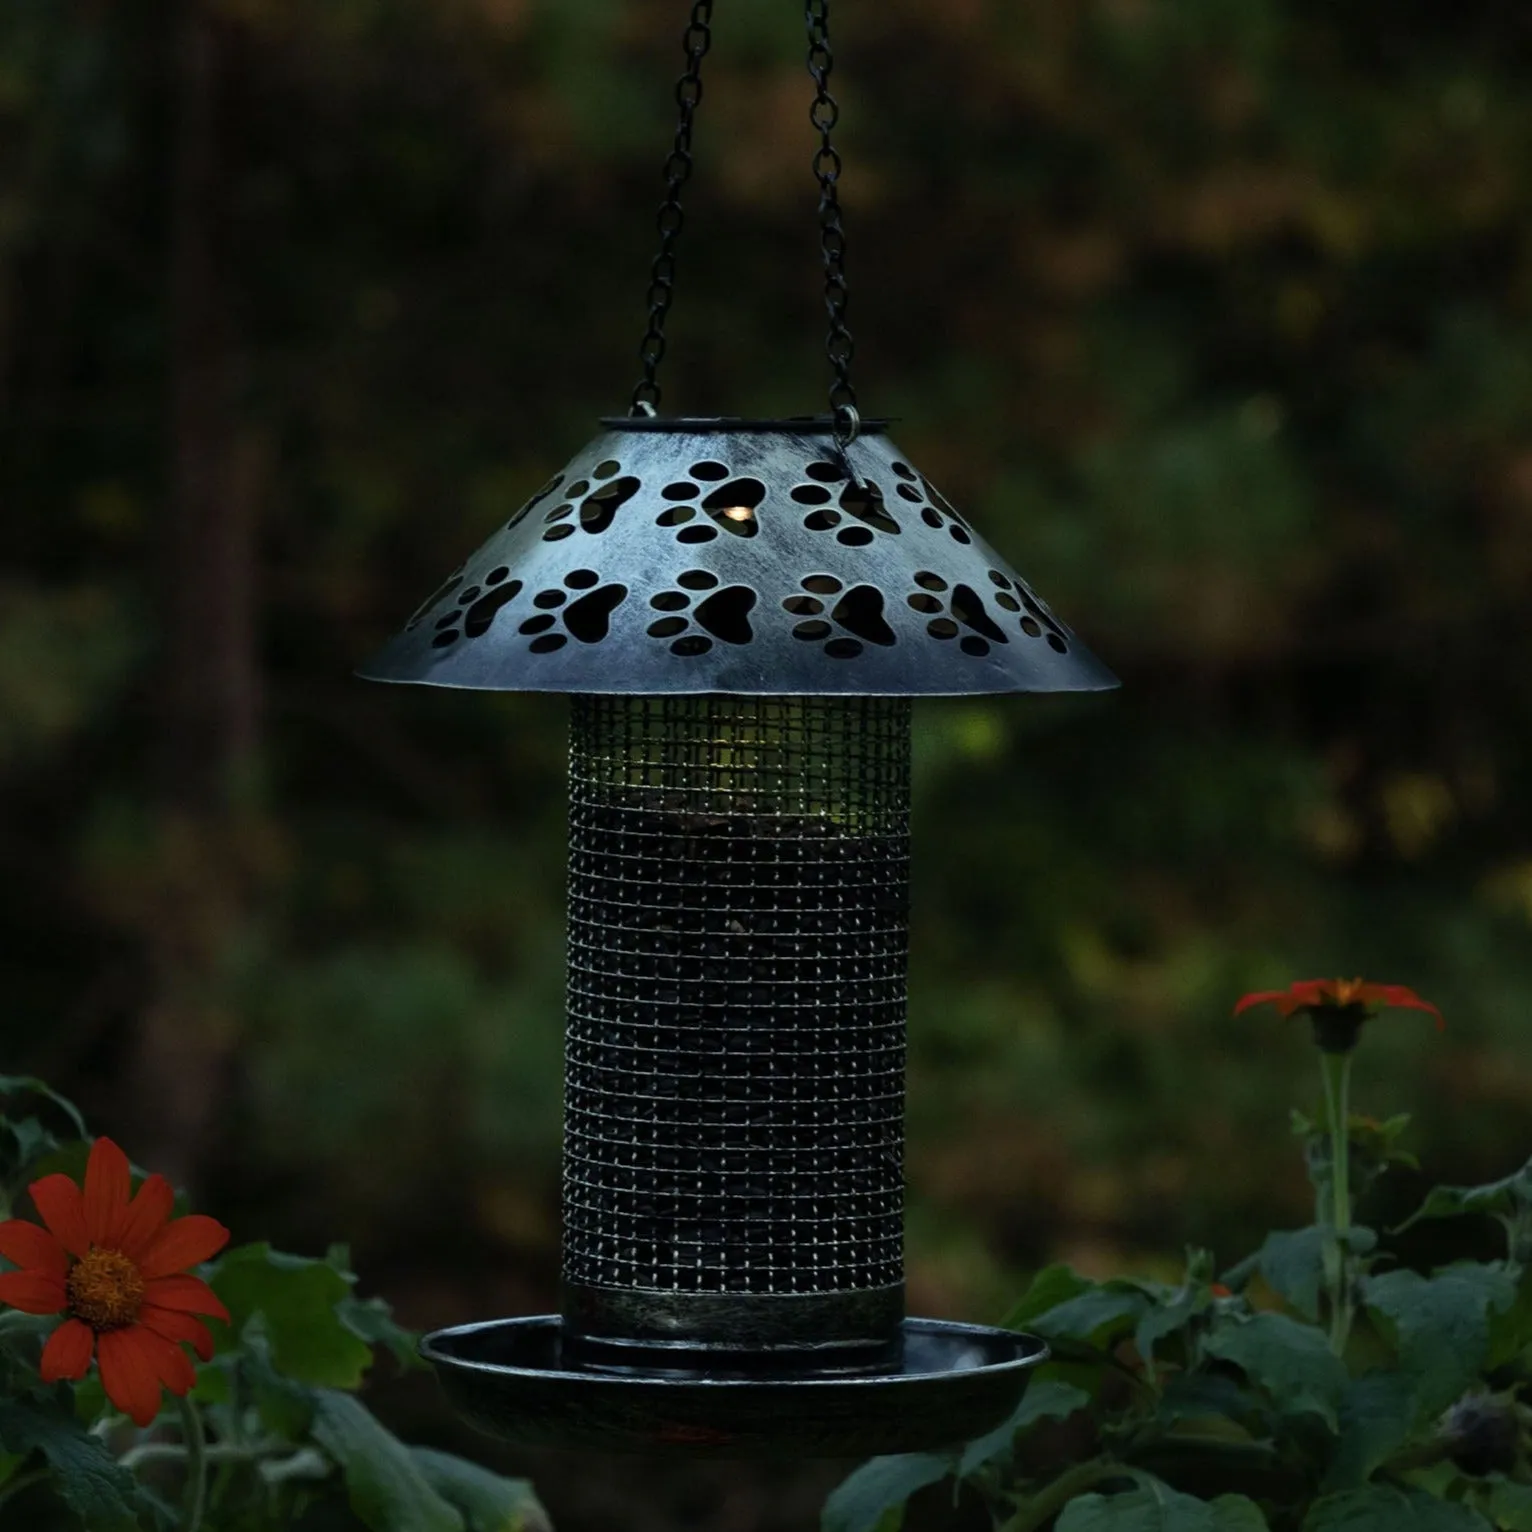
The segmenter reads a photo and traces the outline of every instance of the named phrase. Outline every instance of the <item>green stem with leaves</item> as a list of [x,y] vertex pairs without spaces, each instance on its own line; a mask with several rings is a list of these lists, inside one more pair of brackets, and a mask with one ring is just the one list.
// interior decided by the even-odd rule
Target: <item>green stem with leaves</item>
[[39,1467],[28,1471],[18,1473],[0,1488],[0,1506],[9,1500],[31,1486],[48,1478],[48,1471],[46,1467]]
[[1099,1457],[1074,1466],[1027,1501],[999,1528],[997,1532],[1038,1532],[1074,1497],[1102,1481],[1127,1477],[1141,1479],[1144,1475],[1113,1458]]
[[207,1442],[200,1415],[195,1404],[184,1396],[178,1400],[187,1457],[188,1481],[186,1494],[187,1510],[185,1532],[200,1532],[205,1511],[207,1492]]
[[1330,1202],[1327,1219],[1329,1234],[1324,1255],[1330,1302],[1330,1346],[1337,1356],[1344,1351],[1352,1322],[1350,1286],[1349,1235],[1351,1218],[1349,1124],[1349,1085],[1351,1054],[1322,1051],[1321,1066],[1330,1141]]

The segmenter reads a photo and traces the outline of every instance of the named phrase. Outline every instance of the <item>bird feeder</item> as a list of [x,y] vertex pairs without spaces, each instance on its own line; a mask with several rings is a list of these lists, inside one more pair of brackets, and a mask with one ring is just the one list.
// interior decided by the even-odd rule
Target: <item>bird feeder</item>
[[[903,1149],[911,705],[916,696],[1105,689],[1116,680],[888,438],[885,422],[860,420],[850,390],[843,257],[833,175],[826,184],[829,55],[824,0],[810,0],[810,35],[835,386],[830,414],[781,420],[659,417],[654,408],[684,169],[672,154],[644,370],[631,415],[615,418],[451,576],[361,674],[377,680],[571,695],[561,1312],[440,1329],[422,1343],[453,1402],[476,1425],[512,1440],[558,1446],[844,1456],[916,1450],[979,1436],[1010,1414],[1045,1346],[1017,1332],[905,1315],[903,1275]],[[677,154],[686,154],[708,41],[706,4],[688,27]]]

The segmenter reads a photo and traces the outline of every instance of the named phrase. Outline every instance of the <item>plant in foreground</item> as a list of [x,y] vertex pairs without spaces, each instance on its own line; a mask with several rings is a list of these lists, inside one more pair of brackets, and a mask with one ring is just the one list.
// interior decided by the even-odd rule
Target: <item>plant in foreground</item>
[[[1269,1235],[1258,1251],[1218,1275],[1210,1253],[1191,1250],[1180,1283],[1118,1279],[1094,1283],[1059,1265],[1041,1271],[1002,1323],[1041,1334],[1053,1349],[1011,1419],[987,1437],[946,1451],[874,1459],[851,1475],[825,1504],[824,1532],[897,1532],[908,1496],[942,1480],[985,1506],[1001,1532],[1532,1532],[1532,1162],[1500,1181],[1477,1187],[1436,1187],[1406,1222],[1383,1234],[1355,1222],[1356,1201],[1391,1163],[1414,1163],[1397,1145],[1409,1119],[1374,1120],[1349,1111],[1350,1061],[1375,1007],[1400,1006],[1441,1013],[1405,987],[1317,979],[1242,998],[1236,1013],[1264,1003],[1309,1017],[1320,1054],[1324,1110],[1320,1121],[1293,1114],[1317,1197],[1314,1224]],[[1400,1264],[1393,1237],[1425,1219],[1458,1219],[1460,1231],[1472,1227],[1467,1215],[1493,1216],[1504,1228],[1506,1253],[1496,1261],[1457,1260],[1426,1273]]]
[[[229,1231],[209,1216],[176,1212],[176,1193],[162,1175],[137,1177],[122,1149],[104,1137],[90,1142],[77,1110],[37,1080],[0,1077],[0,1219],[11,1212],[24,1187],[42,1223],[16,1216],[0,1223],[0,1254],[16,1268],[0,1274],[0,1412],[0,1525],[38,1532],[82,1523],[88,1532],[262,1532],[293,1527],[380,1532],[546,1532],[547,1519],[527,1483],[502,1477],[448,1453],[407,1446],[386,1430],[354,1396],[380,1347],[406,1368],[418,1366],[413,1336],[394,1322],[385,1303],[357,1298],[345,1248],[335,1245],[322,1260],[285,1255],[259,1243],[225,1250]],[[14,1100],[38,1100],[70,1130],[57,1134],[43,1117],[6,1112]],[[175,1400],[172,1429],[162,1413],[166,1390]]]

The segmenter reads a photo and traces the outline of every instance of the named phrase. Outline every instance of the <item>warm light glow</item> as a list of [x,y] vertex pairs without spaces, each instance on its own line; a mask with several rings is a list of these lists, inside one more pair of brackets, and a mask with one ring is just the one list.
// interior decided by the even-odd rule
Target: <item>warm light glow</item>
[[721,513],[734,521],[746,521],[752,518],[753,512],[749,507],[726,507]]

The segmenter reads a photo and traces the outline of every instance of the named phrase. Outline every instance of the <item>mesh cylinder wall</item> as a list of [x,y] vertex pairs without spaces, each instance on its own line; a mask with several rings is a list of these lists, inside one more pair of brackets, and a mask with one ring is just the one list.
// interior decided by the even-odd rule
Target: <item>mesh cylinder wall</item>
[[563,1274],[566,1291],[619,1298],[623,1292],[662,1298],[663,1330],[678,1343],[707,1334],[705,1295],[776,1297],[790,1333],[823,1319],[826,1296],[899,1291],[902,1283],[902,1166],[906,998],[910,702],[883,698],[574,696],[571,731]]

